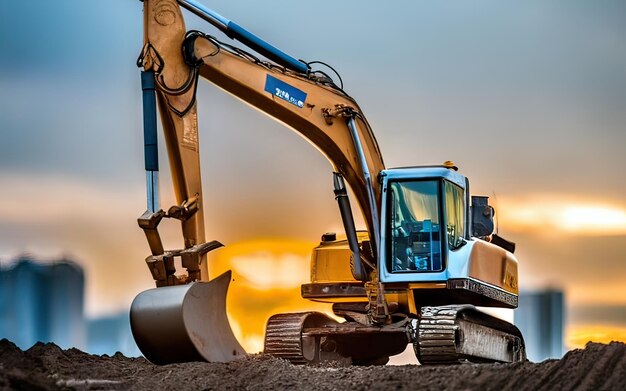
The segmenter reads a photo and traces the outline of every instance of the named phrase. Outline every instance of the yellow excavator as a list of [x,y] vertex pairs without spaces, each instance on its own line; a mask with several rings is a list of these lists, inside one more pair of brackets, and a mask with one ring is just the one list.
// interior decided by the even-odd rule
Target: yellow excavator
[[[372,130],[358,104],[326,72],[312,68],[319,63],[299,61],[194,0],[144,0],[144,45],[137,64],[141,67],[144,110],[145,161],[147,174],[148,208],[138,221],[146,236],[152,254],[145,259],[157,287],[138,294],[131,307],[131,326],[135,340],[145,357],[157,364],[202,360],[225,362],[243,357],[245,352],[232,333],[226,314],[226,298],[231,272],[215,277],[208,275],[207,253],[222,246],[218,241],[205,241],[202,191],[200,175],[196,90],[200,76],[285,125],[312,143],[331,163],[335,195],[347,238],[339,241],[334,233],[323,234],[321,244],[312,250],[310,282],[301,286],[302,298],[331,303],[334,313],[342,322],[317,312],[274,314],[267,322],[264,352],[300,364],[334,361],[358,365],[383,364],[412,344],[420,364],[446,364],[464,362],[519,362],[526,359],[523,337],[516,326],[480,311],[474,306],[516,308],[518,301],[518,273],[513,244],[494,234],[493,210],[485,197],[470,196],[468,181],[451,162],[432,166],[386,168]],[[157,107],[161,118],[177,202],[165,212],[158,206]],[[246,50],[199,31],[186,31],[181,6],[244,45]],[[157,227],[165,217],[181,220],[184,249],[165,250]],[[356,229],[347,189],[348,185],[365,220],[366,232]],[[184,270],[176,270],[177,259]]]

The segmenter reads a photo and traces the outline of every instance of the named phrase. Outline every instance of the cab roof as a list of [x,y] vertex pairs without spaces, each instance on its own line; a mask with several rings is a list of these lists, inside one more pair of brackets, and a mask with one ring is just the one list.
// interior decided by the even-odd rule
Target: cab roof
[[445,166],[418,166],[414,167],[407,167],[393,168],[382,170],[380,175],[390,180],[427,179],[432,179],[443,178],[465,189],[466,187],[466,178],[451,167],[449,168]]

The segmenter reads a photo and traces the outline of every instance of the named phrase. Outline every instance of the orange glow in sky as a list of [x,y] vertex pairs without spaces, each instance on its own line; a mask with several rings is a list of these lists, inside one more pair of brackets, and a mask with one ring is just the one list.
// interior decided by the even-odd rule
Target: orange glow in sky
[[227,298],[227,310],[231,327],[239,341],[248,353],[262,352],[266,321],[270,316],[278,313],[316,311],[332,314],[331,305],[302,299],[300,295],[300,284],[309,282],[310,268],[310,253],[317,243],[285,239],[268,239],[245,241],[231,244],[210,254],[210,274],[213,278],[229,269],[233,270],[233,280],[230,286]]
[[626,231],[626,211],[612,207],[596,205],[578,205],[576,206],[567,206],[561,211],[562,219],[560,224],[562,228],[568,231],[572,231],[608,233],[614,232],[619,233]]
[[591,324],[589,325],[581,325],[571,326],[567,328],[565,336],[565,344],[568,350],[578,348],[584,348],[588,341],[607,344],[613,341],[626,341],[626,328],[617,326],[597,324]]
[[498,210],[500,225],[515,230],[533,229],[546,230],[558,230],[574,234],[593,235],[626,235],[626,206],[604,203],[600,201],[581,201],[573,199],[558,199],[553,196],[544,196],[542,197],[535,197],[525,200],[501,200]]
[[307,282],[310,274],[309,265],[310,250],[314,244],[285,241],[287,242],[253,241],[227,247],[221,257],[228,259],[221,263],[228,263],[233,270],[252,287],[259,290],[280,289],[299,287],[301,283]]

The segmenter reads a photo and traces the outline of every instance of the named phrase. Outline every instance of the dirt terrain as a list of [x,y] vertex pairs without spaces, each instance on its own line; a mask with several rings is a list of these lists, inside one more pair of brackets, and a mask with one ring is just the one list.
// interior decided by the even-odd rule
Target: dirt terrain
[[5,339],[0,341],[0,390],[16,389],[31,390],[116,390],[121,389],[146,390],[169,389],[212,390],[263,390],[276,389],[299,390],[361,390],[378,389],[393,390],[412,389],[435,390],[560,390],[623,390],[626,383],[626,344],[614,342],[608,345],[589,343],[585,349],[569,351],[562,360],[549,360],[537,364],[529,362],[511,365],[495,364],[467,364],[454,366],[422,367],[416,365],[371,367],[339,367],[331,365],[308,367],[294,366],[285,361],[258,354],[233,363],[192,363],[156,366],[141,358],[128,358],[118,353],[112,357],[90,355],[75,349],[63,350],[53,344],[38,344],[24,352]]

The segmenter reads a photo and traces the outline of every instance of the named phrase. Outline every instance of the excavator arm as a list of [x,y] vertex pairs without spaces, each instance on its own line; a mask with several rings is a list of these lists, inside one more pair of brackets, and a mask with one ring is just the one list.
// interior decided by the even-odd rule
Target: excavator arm
[[[149,0],[144,2],[144,47],[137,64],[143,67],[142,82],[144,90],[144,116],[152,116],[157,114],[145,108],[145,89],[154,89],[167,147],[169,162],[177,204],[165,212],[158,209],[158,199],[154,201],[154,193],[159,184],[149,179],[148,209],[139,219],[139,223],[146,233],[152,254],[148,261],[157,286],[174,285],[208,278],[203,214],[198,137],[197,109],[195,99],[197,79],[194,74],[195,70],[189,68],[185,63],[182,56],[180,46],[184,36],[184,23],[180,10],[174,1],[159,1]],[[181,220],[185,252],[165,252],[156,228],[163,217],[171,217]],[[187,278],[176,278],[174,274],[173,257],[180,255],[188,274]],[[147,138],[151,138],[156,144],[156,122],[144,119],[144,128],[148,122],[153,129],[144,129]],[[150,150],[146,149],[146,160],[157,161],[155,145]],[[152,167],[145,166],[148,172],[159,170],[155,162]]]
[[[164,211],[158,208],[156,163],[149,167],[148,160],[156,161],[156,120],[144,120],[152,129],[146,130],[146,157],[148,177],[148,209],[138,220],[146,235],[152,253],[146,260],[158,288],[138,294],[131,308],[131,325],[138,345],[147,358],[158,363],[185,361],[201,358],[211,361],[226,361],[240,356],[244,352],[230,330],[225,312],[225,298],[230,276],[209,279],[206,253],[222,245],[216,241],[206,243],[204,229],[196,93],[199,77],[203,78],[265,113],[302,136],[328,158],[334,171],[335,192],[353,255],[353,274],[356,279],[364,281],[374,278],[379,235],[381,191],[377,176],[384,166],[377,143],[367,121],[356,102],[323,73],[312,71],[308,64],[294,59],[267,44],[235,24],[207,11],[192,0],[144,0],[144,45],[137,64],[143,68],[144,107],[146,99],[154,91],[164,133],[177,204]],[[230,35],[275,61],[261,60],[255,55],[221,42],[215,38],[199,32],[187,32],[179,4],[208,20]],[[184,250],[164,250],[158,231],[158,225],[163,218],[175,218],[181,221]],[[359,246],[343,178],[351,187],[366,223],[369,234],[369,246]],[[186,274],[177,275],[173,260],[180,256]],[[144,108],[144,115],[150,117],[156,114]]]
[[[204,234],[200,177],[196,91],[199,76],[274,118],[305,138],[327,157],[340,178],[335,190],[340,192],[344,177],[351,188],[365,220],[369,234],[371,250],[361,256],[371,265],[375,264],[379,237],[380,184],[376,179],[384,164],[375,138],[358,104],[324,75],[312,71],[303,63],[306,72],[295,71],[296,66],[284,66],[261,60],[254,55],[229,45],[221,43],[215,38],[199,32],[187,32],[178,2],[205,18],[211,16],[193,1],[147,0],[144,4],[144,48],[140,60],[145,71],[154,71],[159,107],[177,199],[186,249],[204,242]],[[366,277],[357,266],[356,276],[363,281]],[[251,34],[246,32],[242,40],[252,42]],[[150,243],[154,254],[159,247]],[[225,23],[222,17],[215,24]],[[193,213],[187,212],[191,204]]]

